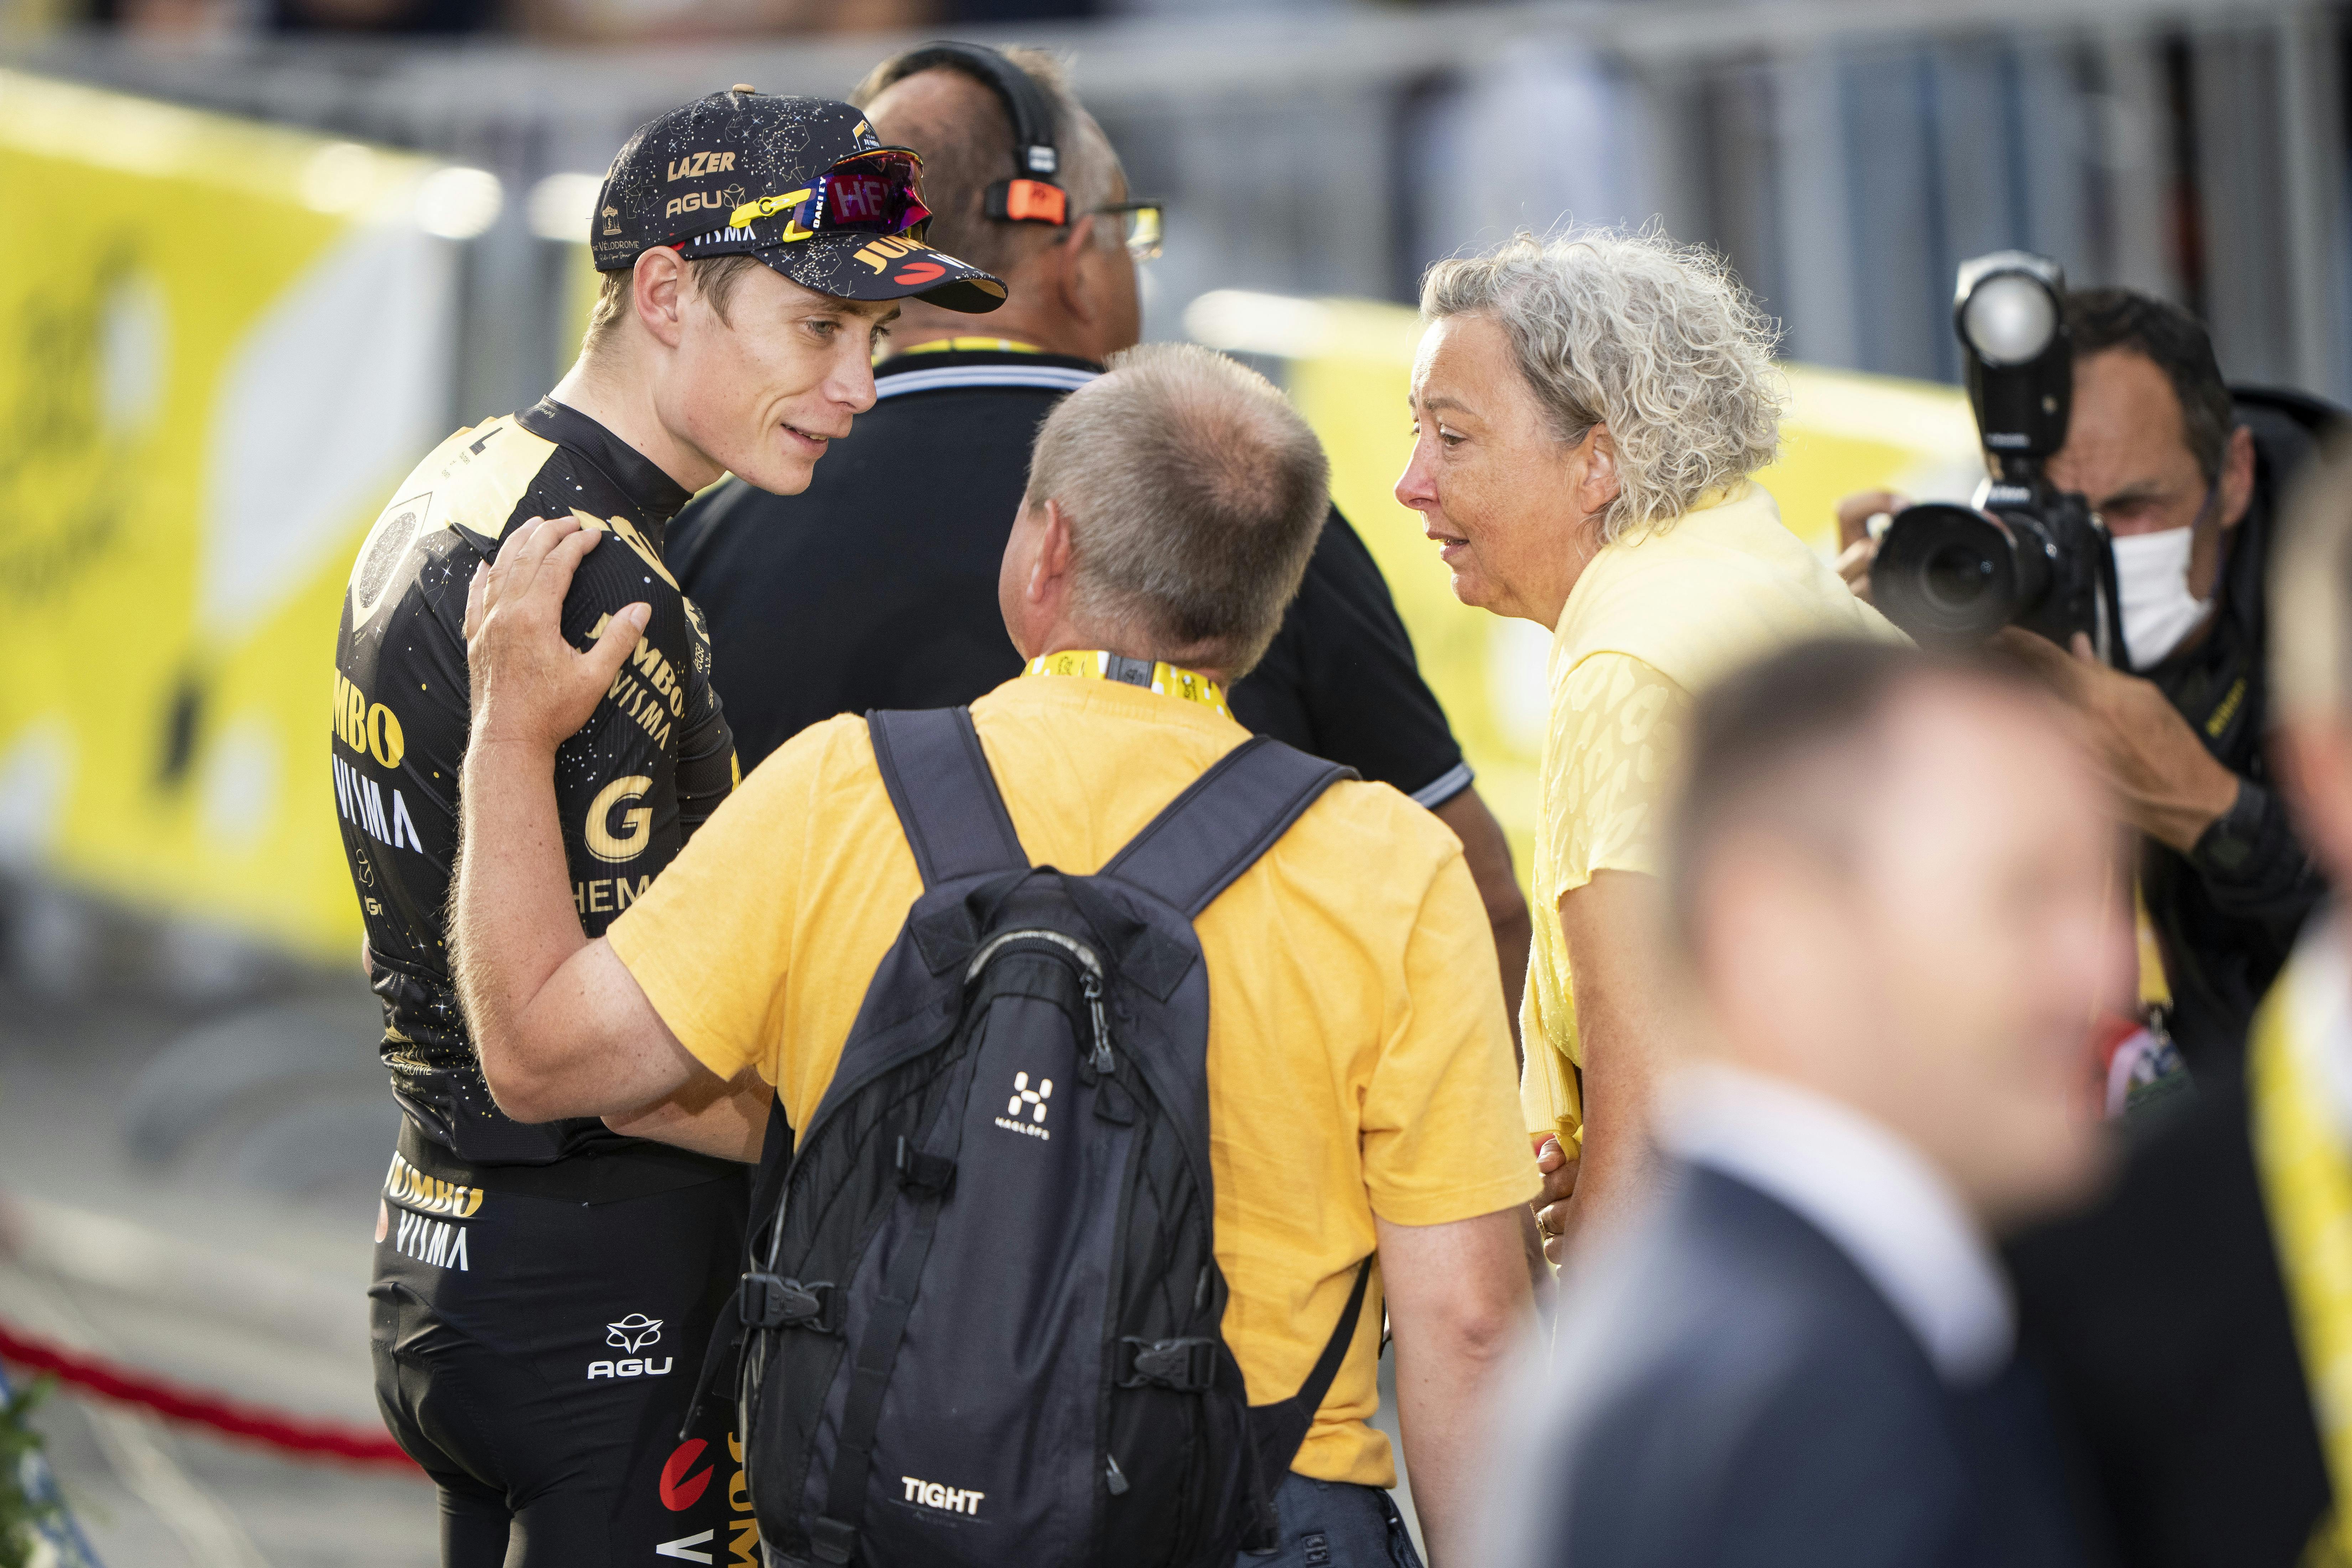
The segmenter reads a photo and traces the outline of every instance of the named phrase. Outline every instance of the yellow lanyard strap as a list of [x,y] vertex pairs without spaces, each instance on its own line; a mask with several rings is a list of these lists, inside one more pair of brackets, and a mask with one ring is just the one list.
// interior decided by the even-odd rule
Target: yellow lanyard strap
[[1069,650],[1042,656],[1030,661],[1024,674],[1030,676],[1054,676],[1116,680],[1204,706],[1223,716],[1231,717],[1220,688],[1205,676],[1168,664],[1134,658],[1099,650]]
[[957,352],[995,352],[1034,355],[1043,353],[1043,350],[1032,344],[1002,337],[962,335],[918,343],[893,352],[900,357],[928,353]]

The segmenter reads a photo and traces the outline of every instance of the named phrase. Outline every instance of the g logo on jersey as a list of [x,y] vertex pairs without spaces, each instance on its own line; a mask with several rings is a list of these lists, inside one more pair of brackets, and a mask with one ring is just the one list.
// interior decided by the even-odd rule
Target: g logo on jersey
[[619,863],[633,859],[644,850],[650,835],[651,809],[643,805],[619,811],[620,832],[613,831],[615,810],[643,797],[653,786],[648,775],[629,775],[613,780],[594,797],[585,816],[584,838],[588,850],[603,861]]

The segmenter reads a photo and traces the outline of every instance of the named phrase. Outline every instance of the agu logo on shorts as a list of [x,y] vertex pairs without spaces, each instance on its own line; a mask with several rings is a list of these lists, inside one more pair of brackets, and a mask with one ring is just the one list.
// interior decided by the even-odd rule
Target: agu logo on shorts
[[[602,1378],[623,1379],[669,1374],[674,1365],[674,1357],[653,1358],[632,1355],[621,1359],[592,1361],[585,1374],[590,1382]],[[640,1313],[632,1313],[619,1321],[606,1324],[606,1344],[634,1352],[660,1341],[663,1321],[650,1319]]]

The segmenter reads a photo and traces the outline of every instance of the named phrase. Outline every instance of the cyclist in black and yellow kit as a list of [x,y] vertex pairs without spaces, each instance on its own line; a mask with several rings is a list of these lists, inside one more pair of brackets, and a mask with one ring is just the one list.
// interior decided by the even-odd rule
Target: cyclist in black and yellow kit
[[[509,531],[533,518],[572,516],[599,535],[566,599],[564,631],[579,644],[636,625],[635,649],[586,723],[562,746],[552,781],[578,917],[592,937],[646,889],[738,777],[728,722],[711,689],[709,637],[662,559],[665,528],[693,490],[730,471],[778,494],[802,490],[826,443],[875,399],[869,356],[899,297],[985,311],[1003,298],[994,278],[924,246],[918,158],[882,145],[856,109],[737,88],[676,110],[641,129],[615,159],[591,225],[604,288],[579,363],[541,404],[452,435],[400,487],[362,545],[345,601],[334,685],[332,781],[386,1023],[381,1048],[404,1116],[378,1218],[373,1327],[379,1399],[393,1433],[440,1487],[445,1561],[455,1568],[653,1562],[756,1563],[757,1542],[724,1410],[681,1437],[699,1351],[736,1272],[747,1196],[738,1140],[716,1140],[709,1156],[625,1136],[595,1120],[524,1125],[501,1113],[484,1084],[469,1041],[445,922],[469,714],[464,617],[469,580]],[[740,1131],[764,1119],[766,1095],[748,1090],[709,1109]]]

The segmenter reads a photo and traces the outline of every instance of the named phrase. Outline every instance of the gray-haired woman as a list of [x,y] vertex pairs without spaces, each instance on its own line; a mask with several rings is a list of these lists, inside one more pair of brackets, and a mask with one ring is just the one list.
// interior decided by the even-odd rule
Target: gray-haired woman
[[1546,1255],[1559,1262],[1567,1236],[1633,1192],[1643,1171],[1652,1076],[1664,1050],[1669,978],[1646,914],[1682,718],[1695,691],[1717,676],[1775,646],[1813,636],[1900,637],[1782,525],[1772,498],[1748,478],[1776,456],[1781,395],[1770,325],[1716,257],[1653,234],[1589,232],[1545,242],[1525,233],[1487,254],[1437,263],[1423,283],[1423,336],[1411,387],[1417,444],[1396,496],[1422,514],[1463,602],[1554,629],[1534,879],[1535,936],[1520,1022],[1527,1059],[1521,1098],[1547,1177]]

